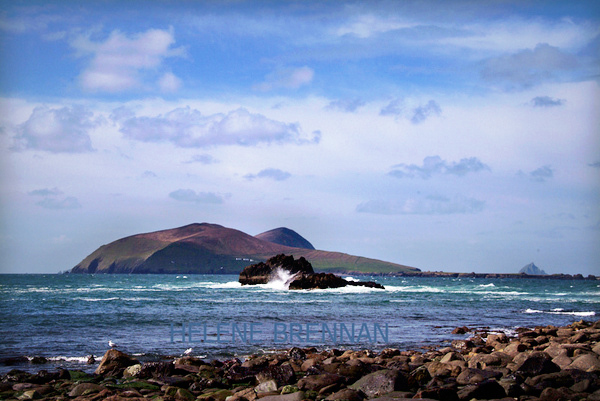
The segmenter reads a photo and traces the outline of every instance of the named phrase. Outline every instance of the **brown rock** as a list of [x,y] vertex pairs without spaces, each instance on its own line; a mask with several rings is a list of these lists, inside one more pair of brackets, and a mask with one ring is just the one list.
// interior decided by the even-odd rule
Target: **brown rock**
[[491,380],[486,380],[478,384],[469,385],[458,391],[458,396],[460,400],[483,399],[500,399],[506,397],[506,393],[504,389],[496,380],[490,379]]
[[365,398],[363,394],[357,391],[352,389],[347,388],[336,392],[330,395],[325,399],[328,401],[361,401]]
[[532,352],[527,358],[517,369],[517,373],[527,376],[538,376],[538,375],[560,371],[560,367],[551,361],[551,357],[547,353],[543,352]]
[[497,378],[501,376],[501,373],[495,371],[478,369],[474,368],[467,368],[456,378],[456,382],[461,385],[465,385],[474,384],[484,381],[491,378]]
[[266,381],[273,380],[277,383],[278,386],[283,386],[287,384],[292,384],[295,380],[295,373],[293,369],[288,362],[279,366],[269,366],[256,375],[256,378],[260,384],[261,383]]
[[577,369],[588,372],[600,372],[600,360],[597,354],[587,354],[581,355],[574,359],[572,363],[567,367],[570,369]]
[[329,386],[336,383],[342,383],[345,379],[344,377],[336,374],[324,373],[326,374],[314,375],[310,375],[303,378],[299,380],[297,385],[300,390],[309,390],[318,391],[324,387]]
[[95,371],[95,374],[107,376],[121,376],[123,372],[127,367],[132,365],[139,364],[139,361],[120,351],[116,349],[109,349],[104,355],[98,367]]

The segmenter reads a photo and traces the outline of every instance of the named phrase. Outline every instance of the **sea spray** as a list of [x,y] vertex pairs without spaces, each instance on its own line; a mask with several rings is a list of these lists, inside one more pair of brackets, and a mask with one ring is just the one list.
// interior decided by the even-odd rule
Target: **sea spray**
[[279,268],[277,268],[272,275],[268,283],[264,285],[265,288],[269,288],[277,290],[289,290],[290,283],[301,273],[290,273],[289,271]]

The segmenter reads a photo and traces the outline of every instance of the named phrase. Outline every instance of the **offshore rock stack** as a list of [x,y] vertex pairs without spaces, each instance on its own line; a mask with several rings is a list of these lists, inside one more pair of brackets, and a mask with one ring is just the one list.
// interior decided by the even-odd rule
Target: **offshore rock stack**
[[[325,350],[293,348],[284,352],[253,356],[244,361],[237,359],[207,362],[192,356],[187,356],[171,361],[141,363],[120,351],[112,349],[105,354],[94,374],[63,370],[56,372],[41,371],[35,374],[14,370],[3,376],[0,385],[0,399],[79,400],[147,400],[260,401],[342,400],[359,401],[375,399],[382,401],[400,401],[410,399],[435,400],[466,400],[481,399],[530,401],[571,400],[600,400],[600,321],[593,323],[581,321],[565,327],[548,326],[517,330],[517,335],[511,339],[502,333],[476,332],[468,339],[456,339],[450,346],[422,351],[405,351],[386,349],[378,353],[367,350]],[[457,334],[470,330],[464,327],[455,329]]]
[[269,259],[265,262],[261,262],[245,267],[239,276],[239,282],[243,285],[247,285],[266,284],[275,280],[282,280],[281,275],[285,276],[282,284],[286,289],[295,290],[317,289],[338,288],[348,286],[363,286],[371,288],[385,289],[383,285],[370,281],[365,282],[357,281],[349,281],[331,273],[315,273],[311,264],[303,257],[296,259],[291,255],[279,254]]

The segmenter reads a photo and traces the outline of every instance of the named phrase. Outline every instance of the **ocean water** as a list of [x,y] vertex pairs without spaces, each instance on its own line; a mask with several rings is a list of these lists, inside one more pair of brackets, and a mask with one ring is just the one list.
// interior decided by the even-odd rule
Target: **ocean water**
[[[380,350],[384,348],[417,349],[430,345],[442,345],[469,335],[452,335],[451,331],[459,325],[511,333],[518,327],[533,327],[539,325],[564,325],[580,320],[594,321],[600,319],[600,281],[578,280],[363,277],[359,279],[376,281],[386,286],[385,290],[351,287],[324,290],[290,291],[285,288],[285,278],[265,285],[241,286],[233,275],[0,275],[0,374],[15,368],[32,371],[62,367],[93,371],[97,365],[86,365],[89,354],[99,360],[109,347],[108,342],[113,341],[119,349],[144,361],[170,358],[187,353],[208,359],[226,359],[298,346],[303,347]],[[49,362],[38,366],[28,362],[15,362],[14,357],[44,356]]]

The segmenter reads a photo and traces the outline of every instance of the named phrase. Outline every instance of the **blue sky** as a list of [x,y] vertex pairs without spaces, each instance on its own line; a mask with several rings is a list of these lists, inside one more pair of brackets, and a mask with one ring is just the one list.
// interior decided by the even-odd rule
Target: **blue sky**
[[0,0],[0,240],[1,272],[55,272],[69,269],[101,245],[124,236],[200,222],[216,223],[254,234],[284,225],[295,230],[319,248],[407,264],[426,270],[494,272],[514,272],[532,261],[550,273],[600,274],[600,86],[600,4],[594,1],[378,1],[362,2],[338,1],[134,1],[62,2]]

